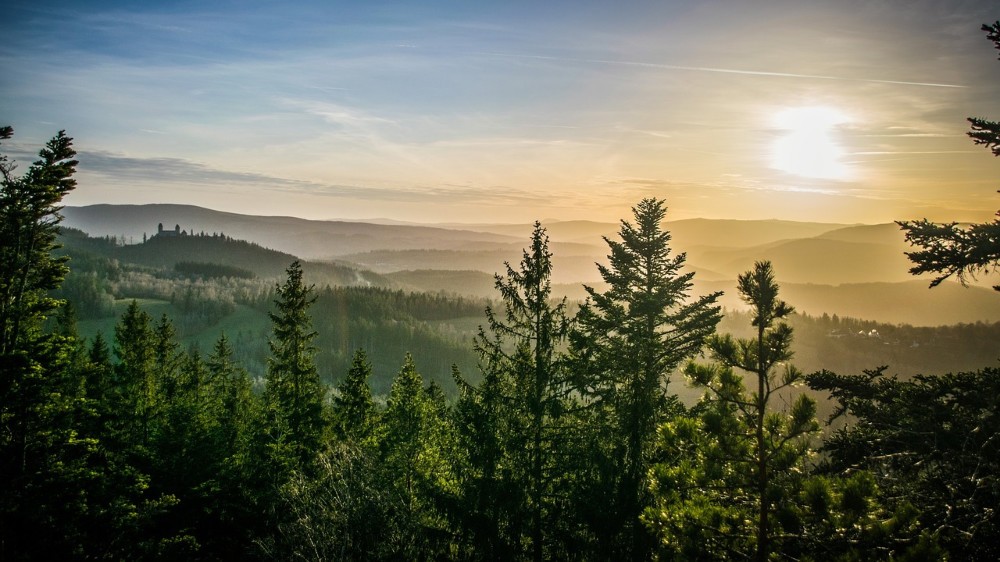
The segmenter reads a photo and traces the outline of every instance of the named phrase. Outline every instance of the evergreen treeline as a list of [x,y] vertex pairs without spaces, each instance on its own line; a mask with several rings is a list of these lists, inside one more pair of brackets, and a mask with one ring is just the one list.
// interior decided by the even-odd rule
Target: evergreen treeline
[[[320,376],[327,319],[378,316],[373,307],[391,307],[423,321],[467,312],[475,303],[361,288],[316,288],[306,282],[302,265],[293,261],[278,285],[248,297],[245,306],[267,307],[270,324],[262,378],[251,378],[225,334],[206,353],[181,348],[170,317],[153,318],[134,301],[119,318],[112,337],[79,338],[71,300],[54,299],[68,272],[67,259],[56,252],[60,201],[75,186],[72,141],[60,132],[22,176],[0,154],[0,472],[0,558],[15,560],[118,559],[504,560],[509,559],[705,559],[888,560],[996,559],[1000,371],[994,369],[904,380],[887,377],[883,367],[852,376],[821,371],[805,376],[792,362],[792,307],[781,300],[770,263],[760,262],[738,279],[738,291],[750,309],[738,334],[721,333],[717,293],[694,299],[684,254],[673,254],[662,200],[644,199],[621,225],[620,241],[609,240],[609,265],[598,267],[608,289],[588,289],[589,300],[574,314],[551,294],[552,261],[545,229],[537,223],[521,260],[496,277],[497,298],[472,344],[476,371],[451,368],[457,398],[449,401],[439,381],[427,380],[415,358],[403,351],[384,402],[373,393],[367,343],[346,338],[337,350],[351,356],[343,379],[332,389]],[[833,397],[837,416],[848,420],[823,437],[814,399],[792,389],[805,383]],[[679,369],[704,396],[691,407],[678,400],[669,377]]]
[[213,263],[182,261],[174,264],[174,270],[184,275],[192,277],[222,278],[231,277],[246,279],[252,279],[257,276],[253,272],[243,268]]

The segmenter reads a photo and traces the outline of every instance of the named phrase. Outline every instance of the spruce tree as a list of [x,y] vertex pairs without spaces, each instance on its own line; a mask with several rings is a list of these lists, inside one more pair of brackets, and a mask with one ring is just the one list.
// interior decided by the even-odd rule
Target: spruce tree
[[287,280],[277,287],[276,311],[270,313],[273,335],[269,340],[271,355],[268,361],[264,396],[268,417],[273,425],[273,436],[281,447],[286,448],[290,456],[286,459],[288,468],[304,468],[309,465],[319,450],[326,432],[327,424],[324,408],[326,390],[320,379],[315,363],[316,347],[312,344],[316,336],[308,311],[315,300],[313,287],[304,284],[301,264],[296,260],[287,268]]
[[481,400],[471,402],[481,408],[478,431],[495,432],[501,440],[501,459],[490,453],[480,457],[484,465],[471,467],[485,477],[496,468],[489,465],[495,462],[503,466],[501,491],[476,508],[487,513],[504,510],[497,524],[504,528],[480,534],[482,538],[500,537],[500,550],[538,560],[557,555],[553,535],[558,523],[556,515],[560,482],[566,477],[558,464],[561,442],[564,437],[560,420],[567,411],[568,397],[573,389],[562,350],[570,325],[564,300],[553,304],[551,292],[552,261],[545,229],[536,220],[529,248],[524,250],[519,269],[506,264],[506,276],[496,275],[495,282],[503,303],[502,316],[490,307],[486,309],[488,330],[481,328],[474,344],[480,356],[484,379]]
[[372,368],[364,350],[359,348],[354,354],[352,362],[346,378],[338,387],[338,392],[334,399],[333,412],[337,434],[341,440],[351,441],[359,444],[370,436],[374,424],[376,412],[368,380],[371,375]]
[[694,272],[683,272],[686,259],[685,253],[672,255],[670,233],[662,227],[667,210],[662,200],[646,198],[633,207],[634,223],[621,221],[620,241],[604,238],[610,249],[608,266],[598,264],[598,269],[608,288],[602,292],[586,286],[589,298],[577,315],[577,328],[571,335],[577,370],[585,377],[581,386],[606,414],[613,446],[606,454],[615,464],[618,477],[609,511],[613,513],[615,522],[598,531],[603,534],[615,532],[614,523],[623,525],[617,557],[645,557],[650,545],[639,517],[647,503],[647,476],[656,427],[680,407],[675,396],[668,394],[667,387],[672,373],[681,363],[699,353],[706,337],[713,333],[720,317],[716,300],[722,293],[714,293],[697,298],[689,298]]
[[115,327],[114,353],[118,360],[115,366],[114,400],[117,406],[110,421],[112,433],[122,444],[124,448],[141,456],[147,456],[157,411],[160,405],[159,400],[160,390],[156,370],[156,336],[151,325],[151,316],[141,309],[137,301],[133,299]]
[[[71,139],[61,130],[39,153],[39,157],[20,178],[14,174],[15,164],[0,153],[0,242],[0,348],[0,355],[11,356],[23,351],[41,337],[42,322],[60,303],[47,294],[61,284],[68,272],[67,257],[54,255],[62,217],[59,213],[61,199],[76,187],[76,181],[73,177],[77,163]],[[10,139],[13,134],[12,127],[0,127],[0,140]]]
[[[45,332],[46,320],[59,313],[61,302],[50,295],[59,288],[68,271],[66,257],[56,255],[62,199],[77,185],[73,176],[77,163],[71,139],[61,130],[42,150],[24,174],[16,175],[16,164],[0,152],[0,428],[0,551],[0,560],[50,560],[113,556],[114,548],[105,548],[106,527],[116,522],[106,516],[119,502],[121,491],[115,484],[113,468],[102,461],[94,401],[86,396],[87,364],[74,331],[65,321],[55,334]],[[0,126],[0,142],[12,137],[13,129]]]
[[[904,232],[906,241],[918,249],[906,254],[914,266],[908,271],[915,275],[930,273],[938,275],[929,283],[932,288],[954,275],[963,285],[980,273],[994,272],[1000,264],[1000,210],[994,220],[965,226],[956,222],[936,223],[925,219],[910,221],[896,221]],[[994,156],[1000,156],[1000,122],[973,117],[968,119],[972,129],[968,133],[976,145],[982,145],[991,150]],[[987,38],[1000,51],[1000,20],[991,25],[983,25],[981,29],[987,33]],[[992,288],[1000,292],[1000,283]]]

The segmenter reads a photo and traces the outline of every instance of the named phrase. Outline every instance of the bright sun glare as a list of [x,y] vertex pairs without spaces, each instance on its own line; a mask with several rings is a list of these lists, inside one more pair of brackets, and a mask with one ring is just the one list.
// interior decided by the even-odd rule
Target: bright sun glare
[[771,167],[798,176],[824,179],[845,180],[851,177],[851,168],[841,160],[845,154],[844,149],[836,141],[834,133],[836,127],[849,122],[847,116],[838,110],[830,107],[801,107],[785,109],[774,117],[774,125],[783,131],[782,136],[772,144]]

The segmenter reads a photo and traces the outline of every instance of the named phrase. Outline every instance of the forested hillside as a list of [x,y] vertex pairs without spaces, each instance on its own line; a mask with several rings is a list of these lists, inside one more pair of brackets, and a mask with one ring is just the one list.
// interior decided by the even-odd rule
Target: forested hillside
[[[269,320],[267,315],[275,296],[274,291],[286,268],[298,258],[219,234],[151,238],[142,243],[126,245],[108,237],[94,238],[74,229],[62,229],[58,254],[70,257],[71,271],[56,294],[73,303],[81,334],[91,339],[99,333],[110,340],[116,322],[132,300],[138,300],[142,309],[158,317],[165,314],[172,319],[180,342],[207,351],[223,333],[231,340],[234,355],[254,377],[263,377],[268,351]],[[452,363],[471,371],[477,363],[469,345],[486,304],[484,300],[424,293],[407,293],[392,289],[393,283],[373,273],[327,263],[304,263],[304,278],[319,287],[315,307],[316,325],[319,333],[317,361],[324,380],[330,384],[346,375],[355,348],[367,349],[377,376],[371,382],[378,393],[385,394],[398,362],[408,351],[423,362],[428,376],[454,395],[455,389],[451,374]]]
[[[735,559],[883,560],[996,559],[998,553],[999,377],[994,352],[1000,325],[975,324],[932,329],[794,313],[770,261],[757,261],[735,279],[742,310],[723,314],[721,292],[696,293],[686,257],[672,247],[664,200],[643,198],[607,245],[608,262],[596,268],[602,283],[584,287],[585,302],[571,302],[553,293],[554,260],[546,229],[536,221],[519,259],[499,265],[490,301],[377,286],[385,278],[342,266],[313,265],[224,235],[159,235],[134,245],[60,230],[59,202],[75,187],[73,140],[60,132],[20,177],[4,156],[0,220],[0,472],[0,558],[15,560],[118,559],[284,560]],[[893,377],[905,368],[929,374]],[[276,277],[272,268],[291,258]]]
[[[274,298],[273,290],[293,256],[220,235],[193,235],[150,239],[143,243],[124,245],[109,238],[93,238],[79,231],[63,228],[59,253],[70,257],[71,270],[58,293],[74,304],[81,334],[91,339],[99,332],[108,339],[117,320],[132,299],[138,299],[142,308],[155,316],[166,314],[173,320],[180,342],[207,350],[222,333],[230,337],[236,356],[254,377],[263,377],[267,357],[268,311]],[[314,320],[319,334],[317,360],[323,380],[334,383],[346,375],[354,349],[365,348],[374,368],[372,383],[377,395],[386,393],[400,357],[409,352],[425,366],[425,374],[453,396],[456,390],[450,374],[453,363],[469,374],[476,372],[476,359],[470,347],[490,298],[495,298],[495,279],[483,273],[434,270],[401,272],[383,276],[332,264],[304,263],[305,278],[318,286]],[[974,368],[993,359],[993,343],[1000,334],[1000,323],[916,328],[903,324],[889,324],[821,314],[815,317],[796,314],[788,320],[798,333],[792,345],[798,364],[807,370],[859,371],[870,366],[887,365],[891,373],[907,376]],[[881,305],[902,315],[913,294],[927,291],[920,282],[911,282],[910,292],[901,293],[890,284]],[[823,288],[790,284],[784,288],[791,301],[814,313],[822,299],[799,294]],[[724,324],[732,332],[745,322],[740,300],[725,297]],[[553,285],[555,294],[569,294],[571,305],[587,297],[582,285]],[[731,283],[718,287],[732,293]],[[480,294],[479,298],[461,295]]]

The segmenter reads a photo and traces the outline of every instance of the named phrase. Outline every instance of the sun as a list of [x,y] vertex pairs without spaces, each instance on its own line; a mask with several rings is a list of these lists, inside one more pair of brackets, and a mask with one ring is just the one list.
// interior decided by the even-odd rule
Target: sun
[[843,160],[845,151],[835,138],[836,128],[851,121],[844,113],[832,107],[816,106],[810,107],[787,108],[774,116],[774,125],[782,131],[782,135],[773,142],[771,156],[771,168],[802,177],[836,180],[849,180],[852,175],[852,170]]

